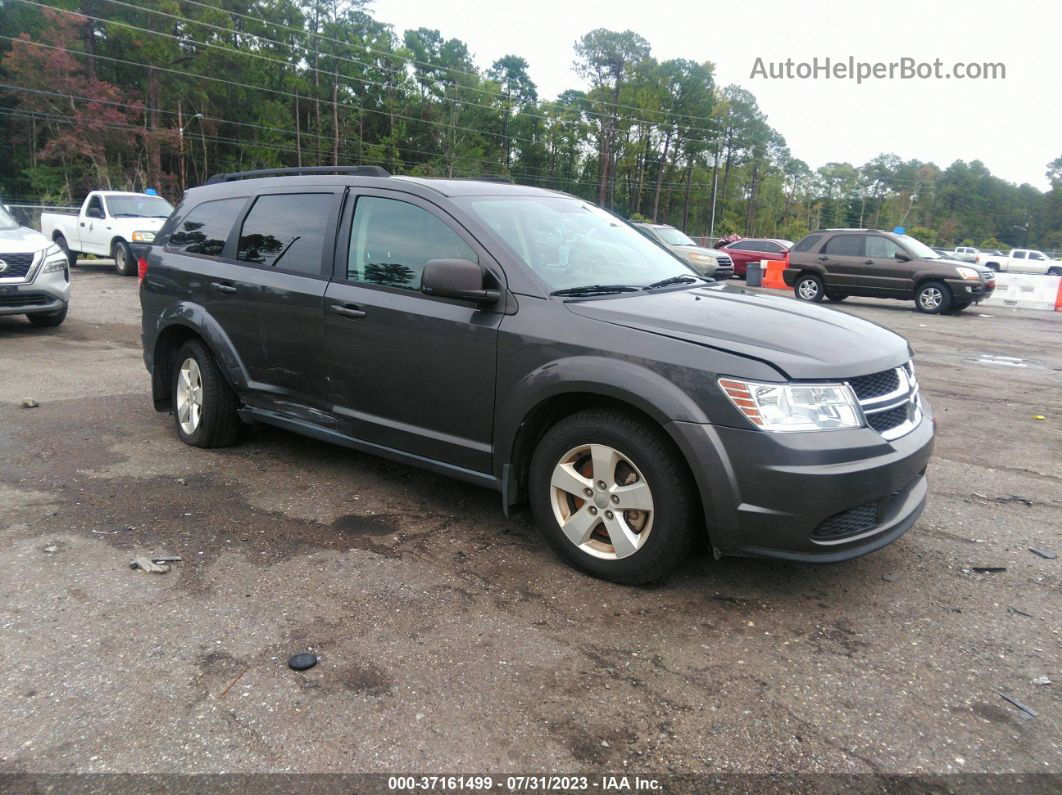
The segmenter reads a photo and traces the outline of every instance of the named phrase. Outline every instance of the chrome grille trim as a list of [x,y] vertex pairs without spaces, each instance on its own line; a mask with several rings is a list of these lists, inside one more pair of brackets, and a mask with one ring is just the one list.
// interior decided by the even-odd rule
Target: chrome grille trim
[[[878,431],[884,439],[889,441],[902,437],[914,429],[921,422],[922,416],[919,388],[912,365],[908,363],[895,369],[899,385],[897,389],[885,395],[858,400],[866,426]],[[906,419],[895,425],[879,430],[870,422],[871,416],[893,411],[903,406],[907,406]],[[851,382],[846,382],[851,389]]]

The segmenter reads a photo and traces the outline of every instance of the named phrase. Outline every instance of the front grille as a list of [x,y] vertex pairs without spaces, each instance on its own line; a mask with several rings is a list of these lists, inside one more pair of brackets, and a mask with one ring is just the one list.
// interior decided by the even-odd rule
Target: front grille
[[52,302],[53,298],[45,294],[39,293],[22,293],[24,294],[0,295],[0,308],[47,305]]
[[883,521],[891,504],[907,487],[892,491],[887,497],[838,513],[821,522],[812,533],[812,538],[820,540],[834,540],[866,532],[872,529]]
[[909,402],[905,401],[903,404],[888,410],[867,415],[867,420],[869,425],[880,433],[883,433],[899,426],[905,422],[908,418],[908,410]]
[[892,369],[865,376],[850,379],[849,382],[861,402],[893,393],[900,387],[899,377],[896,369]]
[[720,266],[725,266],[732,267],[733,263],[732,259],[725,256],[716,257],[717,264]]
[[6,265],[0,272],[0,279],[7,278],[24,278],[29,271],[33,263],[35,257],[35,253],[16,253],[10,254],[0,254],[0,261],[3,261]]

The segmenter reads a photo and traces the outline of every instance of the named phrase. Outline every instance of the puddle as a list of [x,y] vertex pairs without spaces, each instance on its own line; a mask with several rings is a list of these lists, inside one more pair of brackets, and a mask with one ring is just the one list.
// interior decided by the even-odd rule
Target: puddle
[[965,361],[981,364],[1032,369],[1044,369],[1045,365],[1041,362],[1034,360],[1029,360],[1017,357],[998,356],[987,354],[983,354],[979,356],[966,358]]

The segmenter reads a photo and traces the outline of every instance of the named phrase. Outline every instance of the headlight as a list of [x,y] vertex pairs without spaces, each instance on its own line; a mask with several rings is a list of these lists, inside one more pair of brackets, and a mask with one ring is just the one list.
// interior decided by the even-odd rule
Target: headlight
[[956,267],[956,271],[961,278],[972,281],[980,281],[980,273],[974,269],[963,267]]
[[156,236],[156,232],[146,231],[134,231],[132,234],[132,240],[135,242],[153,242]]
[[691,253],[689,256],[691,261],[703,264],[714,264],[716,261],[714,257],[697,253]]
[[53,244],[44,251],[44,263],[40,273],[50,273],[64,270],[68,264],[67,255],[57,244]]
[[755,425],[763,430],[777,432],[811,431],[858,428],[864,425],[856,397],[850,387],[844,384],[781,384],[761,383],[722,378],[718,383],[733,404]]

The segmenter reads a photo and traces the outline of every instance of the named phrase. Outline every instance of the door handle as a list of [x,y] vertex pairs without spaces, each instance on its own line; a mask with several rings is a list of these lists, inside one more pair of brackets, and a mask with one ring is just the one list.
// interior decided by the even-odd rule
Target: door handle
[[229,294],[233,294],[237,292],[237,290],[235,286],[231,284],[220,282],[211,282],[211,286],[218,292]]
[[866,260],[865,260],[863,264],[870,265],[874,264],[874,260],[870,259]]
[[355,319],[365,317],[367,313],[354,305],[346,305],[332,304],[331,309],[338,314]]
[[825,262],[829,260],[830,259],[826,256],[820,256],[819,255],[818,260],[821,261]]
[[80,225],[82,228],[85,227],[85,222],[80,222]]

